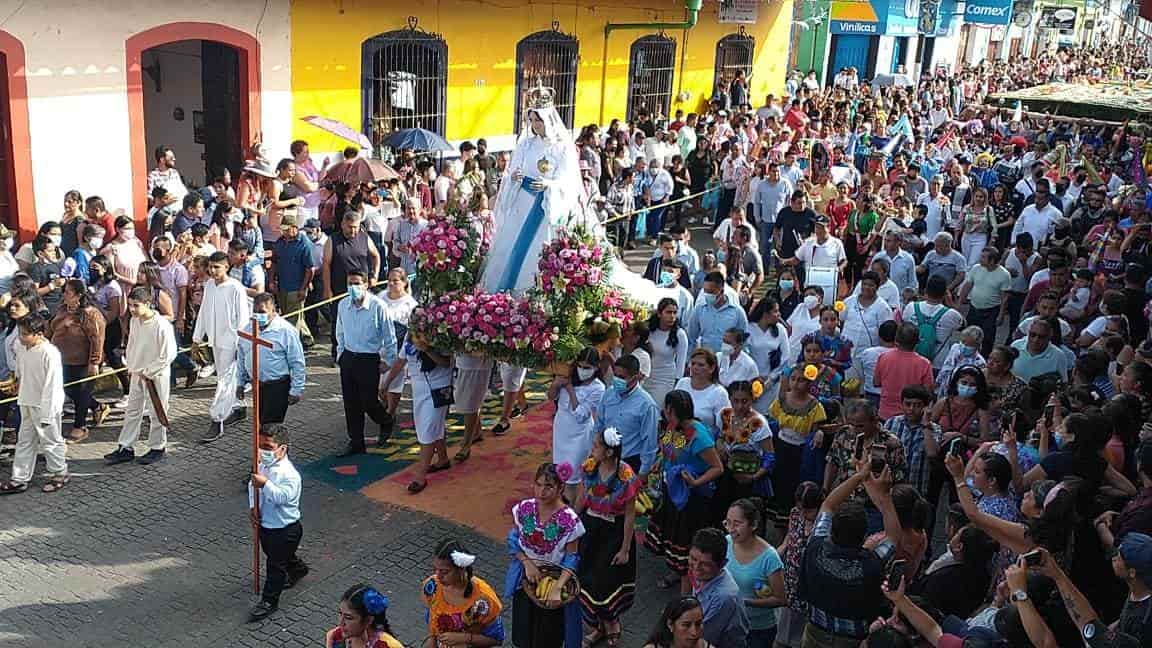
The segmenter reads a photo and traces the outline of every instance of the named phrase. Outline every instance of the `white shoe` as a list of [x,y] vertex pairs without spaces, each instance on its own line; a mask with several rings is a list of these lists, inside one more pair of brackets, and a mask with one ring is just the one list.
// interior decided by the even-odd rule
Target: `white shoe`
[[199,378],[204,379],[212,376],[215,372],[214,365],[206,365],[198,370],[198,374]]
[[125,394],[112,405],[113,408],[118,409],[125,409],[128,403],[128,398]]

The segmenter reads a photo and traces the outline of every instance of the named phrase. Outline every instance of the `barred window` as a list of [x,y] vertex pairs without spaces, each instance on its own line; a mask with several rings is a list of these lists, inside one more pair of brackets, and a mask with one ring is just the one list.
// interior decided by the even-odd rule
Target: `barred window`
[[746,78],[751,75],[755,41],[741,29],[739,33],[726,35],[717,42],[715,61],[714,88],[723,82],[725,89],[741,70],[745,73]]
[[573,126],[576,84],[579,55],[579,42],[574,36],[559,31],[559,22],[553,22],[552,29],[534,33],[520,40],[516,49],[517,74],[516,85],[517,101],[514,118],[514,132],[520,132],[528,92],[539,82],[555,91],[555,106],[563,122],[571,130]]
[[644,36],[633,42],[630,55],[627,118],[633,120],[640,111],[647,111],[653,120],[667,118],[670,110],[675,60],[676,43],[674,39],[661,34]]
[[375,144],[394,131],[407,128],[420,127],[444,136],[446,124],[447,46],[442,36],[419,29],[415,18],[409,18],[408,28],[380,34],[363,42],[362,49],[362,82],[363,130]]

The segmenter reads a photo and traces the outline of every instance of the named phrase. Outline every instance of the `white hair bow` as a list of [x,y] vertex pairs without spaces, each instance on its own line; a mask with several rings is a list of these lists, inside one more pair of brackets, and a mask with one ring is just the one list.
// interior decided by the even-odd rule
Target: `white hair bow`
[[607,427],[603,433],[603,439],[605,444],[609,447],[616,448],[620,446],[622,442],[622,434],[614,427]]
[[471,566],[476,560],[476,556],[460,551],[453,551],[450,555],[454,565],[459,568],[466,568]]

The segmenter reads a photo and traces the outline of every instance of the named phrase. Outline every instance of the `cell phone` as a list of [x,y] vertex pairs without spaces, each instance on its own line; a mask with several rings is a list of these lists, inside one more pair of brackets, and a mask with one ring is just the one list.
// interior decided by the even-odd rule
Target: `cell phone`
[[901,582],[905,577],[906,573],[907,561],[903,559],[896,559],[890,564],[887,579],[887,584],[889,589],[894,590],[898,588]]
[[963,457],[965,448],[966,448],[963,438],[958,437],[949,442],[948,453],[953,456],[959,457]]
[[1045,420],[1046,425],[1050,429],[1053,424],[1055,407],[1052,405],[1046,405],[1043,411],[1043,415]]
[[870,471],[874,474],[878,475],[882,473],[886,464],[887,452],[887,447],[881,443],[872,444],[870,452],[871,460]]
[[857,460],[863,457],[865,440],[865,433],[860,433],[855,436],[854,456]]
[[1043,562],[1043,553],[1039,550],[1035,550],[1022,554],[1026,566],[1031,567],[1035,567],[1040,566]]

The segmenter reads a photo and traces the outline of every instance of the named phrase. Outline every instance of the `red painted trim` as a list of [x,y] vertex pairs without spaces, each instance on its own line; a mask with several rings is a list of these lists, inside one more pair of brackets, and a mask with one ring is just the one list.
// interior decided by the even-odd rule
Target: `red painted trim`
[[147,201],[147,175],[154,162],[146,148],[141,64],[142,54],[147,49],[182,40],[207,40],[223,43],[237,49],[239,54],[241,107],[241,148],[246,153],[253,142],[261,139],[261,104],[260,49],[259,42],[252,35],[220,24],[193,22],[177,22],[158,26],[129,37],[126,42],[126,66],[128,111],[130,128],[130,147],[132,186],[132,214],[139,226],[146,229]]
[[15,185],[11,187],[13,210],[16,214],[16,225],[21,235],[20,240],[29,240],[39,226],[35,212],[34,189],[31,162],[31,153],[25,51],[21,42],[10,34],[0,31],[0,53],[4,54],[8,71],[7,90],[10,123],[12,179]]

